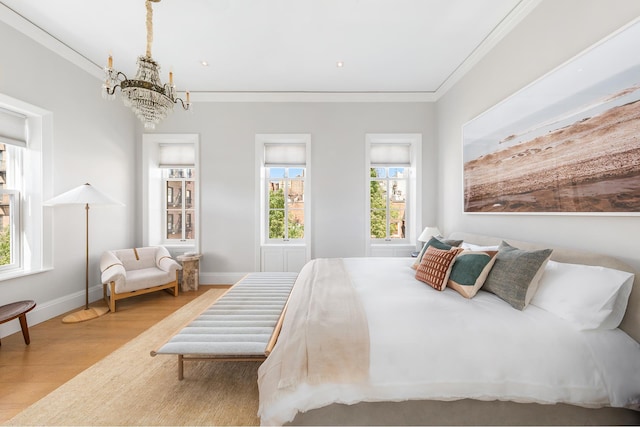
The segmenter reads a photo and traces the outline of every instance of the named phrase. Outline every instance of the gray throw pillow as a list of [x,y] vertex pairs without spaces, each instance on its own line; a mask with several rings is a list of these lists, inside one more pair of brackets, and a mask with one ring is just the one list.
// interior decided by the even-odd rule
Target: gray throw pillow
[[452,247],[459,247],[463,242],[463,240],[451,239],[446,239],[441,236],[437,236],[437,239],[441,241],[441,242],[451,246]]
[[489,273],[482,289],[495,294],[518,310],[523,310],[528,304],[537,289],[540,278],[544,272],[544,268],[552,253],[552,249],[529,251],[518,249],[502,241],[493,267]]

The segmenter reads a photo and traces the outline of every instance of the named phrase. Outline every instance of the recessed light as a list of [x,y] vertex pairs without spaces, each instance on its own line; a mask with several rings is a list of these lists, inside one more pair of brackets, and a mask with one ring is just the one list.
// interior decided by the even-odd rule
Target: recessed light
[[205,67],[209,66],[209,63],[206,61],[202,60],[201,62],[200,60],[200,64]]
[[336,63],[336,67],[338,68],[342,68],[344,66],[344,62],[342,61],[337,61]]

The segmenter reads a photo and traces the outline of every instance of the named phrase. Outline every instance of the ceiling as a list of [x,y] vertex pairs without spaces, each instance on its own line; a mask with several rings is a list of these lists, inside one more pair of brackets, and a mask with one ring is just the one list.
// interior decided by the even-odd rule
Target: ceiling
[[[187,89],[194,93],[263,93],[406,93],[434,95],[443,92],[536,5],[535,0],[164,0],[153,4],[153,37],[152,56],[161,65],[162,81],[168,80],[168,71],[174,72],[174,81],[179,91]],[[37,39],[50,39],[46,44],[67,51],[67,56],[100,78],[109,53],[113,55],[114,67],[131,78],[135,73],[135,59],[144,53],[146,45],[145,4],[144,0],[111,0],[102,2],[81,0],[0,0],[0,18]]]

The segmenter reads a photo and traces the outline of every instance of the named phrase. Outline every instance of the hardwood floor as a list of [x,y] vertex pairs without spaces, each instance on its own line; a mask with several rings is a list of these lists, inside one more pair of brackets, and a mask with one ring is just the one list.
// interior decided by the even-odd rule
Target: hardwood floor
[[[165,292],[156,292],[118,301],[116,313],[109,313],[99,318],[79,323],[64,324],[60,321],[67,313],[29,328],[31,341],[30,345],[25,345],[21,331],[1,339],[0,354],[0,423],[4,423],[18,413],[109,354],[176,310],[212,288],[206,285],[199,287],[197,291],[181,292],[177,298]],[[103,301],[91,303],[91,306],[106,305]],[[220,285],[215,287],[229,287]]]

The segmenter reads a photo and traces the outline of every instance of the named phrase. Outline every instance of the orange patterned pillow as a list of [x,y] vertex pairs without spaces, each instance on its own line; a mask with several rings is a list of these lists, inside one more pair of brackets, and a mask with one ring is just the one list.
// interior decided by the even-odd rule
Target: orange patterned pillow
[[443,250],[433,247],[429,247],[425,253],[416,272],[416,279],[423,281],[437,290],[441,291],[445,289],[455,259],[459,253],[464,250],[461,248],[452,248],[448,250]]

